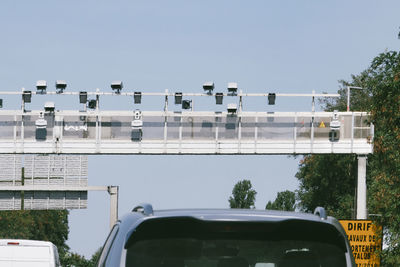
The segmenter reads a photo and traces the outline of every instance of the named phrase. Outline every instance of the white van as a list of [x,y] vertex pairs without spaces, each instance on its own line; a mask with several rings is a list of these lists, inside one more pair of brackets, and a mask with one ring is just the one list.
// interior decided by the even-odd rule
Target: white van
[[60,265],[58,252],[56,247],[53,243],[45,241],[24,240],[14,239],[0,239],[0,266],[5,267],[59,267]]

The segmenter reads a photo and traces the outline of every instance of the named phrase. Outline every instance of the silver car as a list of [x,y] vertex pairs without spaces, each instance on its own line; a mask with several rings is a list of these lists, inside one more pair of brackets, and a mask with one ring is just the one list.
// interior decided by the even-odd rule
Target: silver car
[[106,266],[147,267],[159,266],[188,267],[286,267],[290,266],[297,267],[336,267],[355,266],[353,256],[345,233],[339,222],[334,218],[326,216],[324,208],[317,208],[314,214],[260,210],[250,210],[228,209],[223,210],[211,209],[166,210],[154,211],[151,205],[143,204],[134,208],[132,212],[126,215],[115,224],[105,243],[97,266],[102,267]]

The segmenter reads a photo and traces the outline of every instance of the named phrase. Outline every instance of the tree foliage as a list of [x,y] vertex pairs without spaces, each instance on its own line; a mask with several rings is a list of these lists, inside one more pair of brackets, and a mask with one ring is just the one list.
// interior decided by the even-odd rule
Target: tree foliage
[[276,198],[273,202],[269,201],[268,202],[266,206],[266,209],[273,210],[292,211],[296,210],[295,209],[296,196],[294,192],[287,190],[286,191],[278,192]]
[[75,266],[78,267],[94,267],[98,257],[99,251],[94,254],[90,260],[85,259],[84,257],[76,253],[71,253],[66,242],[68,238],[69,229],[68,224],[68,210],[19,210],[15,211],[0,211],[0,239],[19,239],[38,240],[49,241],[57,246],[60,257],[61,265],[65,267]]
[[300,183],[298,191],[299,204],[299,208],[304,211],[311,212],[318,206],[323,206],[329,214],[338,218],[352,218],[354,211],[354,204],[355,188],[357,176],[357,159],[355,155],[339,155],[335,154],[321,155],[317,155],[313,154],[304,156],[299,165],[299,169],[296,175]]
[[69,229],[68,224],[68,211],[64,210],[33,210],[31,211],[25,210],[19,211],[0,211],[0,238],[41,240],[50,241],[57,246],[61,258],[67,252],[69,248],[66,243],[68,236]]
[[[384,266],[399,266],[400,262],[400,54],[394,51],[382,53],[374,58],[370,66],[358,75],[353,75],[350,82],[341,81],[342,87],[339,91],[341,97],[337,100],[330,100],[322,102],[324,109],[328,111],[335,110],[345,110],[346,106],[347,94],[346,86],[350,85],[365,88],[364,90],[351,90],[351,110],[367,111],[371,113],[369,120],[374,126],[374,153],[368,156],[367,176],[368,196],[368,214],[380,214],[376,218],[383,226],[385,230],[386,243],[388,247],[383,254]],[[353,207],[355,185],[357,169],[357,158],[352,155],[306,155],[300,163],[300,167],[296,177],[300,180],[299,198],[302,209],[309,211],[319,205],[327,207],[329,214],[343,218],[351,218]]]
[[371,120],[375,127],[374,148],[374,153],[370,160],[372,180],[370,186],[371,201],[370,201],[372,212],[381,214],[380,220],[387,232],[387,239],[386,241],[389,246],[385,259],[388,264],[399,266],[400,262],[400,54],[397,52],[387,52],[380,55],[373,60],[370,72],[370,79],[367,84],[371,90],[373,97],[372,99]]
[[235,184],[235,185],[232,191],[232,196],[229,197],[229,202],[230,208],[239,208],[246,209],[255,208],[255,201],[257,192],[252,188],[252,183],[248,180],[242,180]]
[[92,256],[91,259],[87,259],[83,256],[76,253],[69,252],[65,255],[62,266],[67,267],[95,267],[98,259],[100,255],[102,248],[101,246]]
[[91,264],[90,260],[88,260],[83,256],[76,253],[73,253],[69,252],[64,256],[62,266],[69,267],[93,267],[95,266]]

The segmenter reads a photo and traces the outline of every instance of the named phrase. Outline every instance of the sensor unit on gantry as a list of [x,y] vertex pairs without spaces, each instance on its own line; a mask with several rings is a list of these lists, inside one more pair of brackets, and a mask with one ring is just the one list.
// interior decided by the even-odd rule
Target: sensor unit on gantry
[[336,130],[334,131],[340,130],[340,128],[341,124],[339,120],[338,112],[336,109],[333,113],[333,115],[332,119],[330,123],[330,129],[332,130]]

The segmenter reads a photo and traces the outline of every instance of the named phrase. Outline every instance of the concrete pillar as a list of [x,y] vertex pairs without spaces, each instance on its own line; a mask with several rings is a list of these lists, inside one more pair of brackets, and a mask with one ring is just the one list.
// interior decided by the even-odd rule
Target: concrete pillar
[[118,193],[119,187],[117,186],[108,186],[108,192],[110,195],[110,229],[111,229],[118,219]]
[[358,170],[357,191],[357,219],[367,219],[367,193],[366,178],[366,174],[367,156],[365,155],[359,155],[358,158]]

